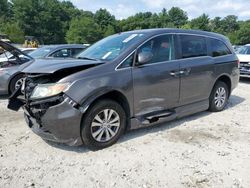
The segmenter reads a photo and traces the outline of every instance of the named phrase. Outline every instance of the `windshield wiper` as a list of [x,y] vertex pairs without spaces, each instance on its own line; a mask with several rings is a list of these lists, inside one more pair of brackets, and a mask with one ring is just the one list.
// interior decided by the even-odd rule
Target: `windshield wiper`
[[83,59],[87,60],[98,61],[98,59],[91,58],[87,57],[77,57],[77,59]]

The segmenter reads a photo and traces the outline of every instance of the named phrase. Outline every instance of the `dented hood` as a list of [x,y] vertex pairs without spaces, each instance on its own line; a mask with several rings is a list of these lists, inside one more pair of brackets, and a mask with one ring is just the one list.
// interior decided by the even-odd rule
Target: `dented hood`
[[103,64],[103,62],[99,61],[89,60],[71,59],[36,59],[35,61],[28,66],[23,69],[22,72],[27,73],[53,73],[60,70],[65,69],[76,67],[82,67],[86,65],[87,66]]

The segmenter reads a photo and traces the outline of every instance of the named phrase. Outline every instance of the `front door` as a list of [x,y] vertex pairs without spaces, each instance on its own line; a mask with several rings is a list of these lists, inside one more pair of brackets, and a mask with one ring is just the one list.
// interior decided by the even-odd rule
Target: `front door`
[[151,60],[147,63],[142,65],[137,66],[135,65],[132,72],[133,77],[134,91],[134,108],[135,116],[143,115],[151,112],[155,112],[163,110],[170,109],[178,104],[179,98],[179,65],[179,61],[175,60],[175,35],[165,34],[151,39],[145,43],[137,50],[137,54],[143,51],[148,51],[152,52],[153,56]]

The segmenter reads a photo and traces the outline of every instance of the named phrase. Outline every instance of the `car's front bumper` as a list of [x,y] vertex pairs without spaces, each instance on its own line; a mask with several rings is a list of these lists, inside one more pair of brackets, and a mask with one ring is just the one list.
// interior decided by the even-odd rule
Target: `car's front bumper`
[[58,104],[48,107],[45,102],[40,103],[36,103],[36,105],[27,107],[25,104],[24,108],[23,106],[25,119],[28,125],[32,130],[35,133],[44,139],[56,142],[63,143],[73,146],[80,145],[82,144],[81,133],[81,122],[82,114],[79,110],[75,108],[65,99]]

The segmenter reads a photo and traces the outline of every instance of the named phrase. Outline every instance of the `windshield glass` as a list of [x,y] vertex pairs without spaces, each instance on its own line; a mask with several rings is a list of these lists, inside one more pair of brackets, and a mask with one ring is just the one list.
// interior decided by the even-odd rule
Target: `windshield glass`
[[50,51],[51,53],[52,48],[44,47],[40,48],[39,48],[28,54],[32,57],[35,58],[42,58],[46,56]]
[[139,41],[144,35],[144,34],[137,33],[130,34],[132,33],[121,33],[123,34],[118,34],[110,36],[101,40],[90,47],[78,55],[77,58],[95,59],[100,60],[107,60],[109,61],[114,59],[127,49],[132,45]]
[[250,46],[242,46],[242,47],[238,49],[236,53],[239,54],[246,54],[250,55]]

